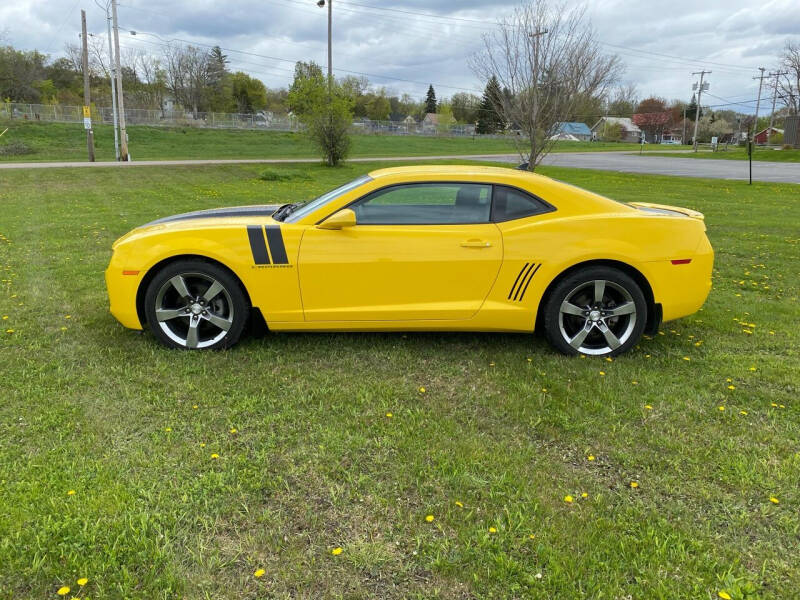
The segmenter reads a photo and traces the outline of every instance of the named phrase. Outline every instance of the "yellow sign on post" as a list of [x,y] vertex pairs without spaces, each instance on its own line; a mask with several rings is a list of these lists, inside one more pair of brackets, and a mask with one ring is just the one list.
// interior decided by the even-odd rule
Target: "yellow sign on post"
[[90,118],[91,116],[91,107],[89,106],[84,105],[83,108],[83,114],[84,118]]

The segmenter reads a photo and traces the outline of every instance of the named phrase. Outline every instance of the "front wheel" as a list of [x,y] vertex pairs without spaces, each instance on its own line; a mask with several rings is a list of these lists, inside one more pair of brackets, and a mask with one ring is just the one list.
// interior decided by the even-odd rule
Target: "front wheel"
[[246,324],[249,312],[249,303],[238,281],[229,271],[217,265],[197,260],[187,260],[173,263],[160,270],[150,283],[145,294],[145,311],[148,324],[154,335],[168,347],[191,349],[217,349],[230,347],[238,341]]
[[621,354],[637,343],[643,333],[647,319],[647,303],[640,287],[630,276],[614,268],[598,266],[584,268],[570,275],[557,284],[546,303],[544,317],[545,336],[552,346],[563,353],[602,356],[611,356]]

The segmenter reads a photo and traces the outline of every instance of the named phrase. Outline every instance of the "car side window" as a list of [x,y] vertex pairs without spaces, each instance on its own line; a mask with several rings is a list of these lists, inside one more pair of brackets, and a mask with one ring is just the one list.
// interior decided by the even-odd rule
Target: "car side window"
[[497,222],[518,219],[552,211],[552,207],[535,197],[518,189],[499,185],[494,187],[492,220]]
[[490,223],[492,189],[491,185],[467,183],[421,183],[391,186],[374,192],[349,207],[355,212],[358,225],[399,224],[453,224]]

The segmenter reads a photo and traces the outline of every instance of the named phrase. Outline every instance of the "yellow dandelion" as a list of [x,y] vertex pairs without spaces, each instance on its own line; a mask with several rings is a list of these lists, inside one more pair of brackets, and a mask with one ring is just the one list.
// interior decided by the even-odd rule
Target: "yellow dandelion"
[[606,360],[608,362],[613,362],[613,358],[609,357],[606,357],[605,361]]
[[600,376],[604,376],[607,374],[603,371],[600,371],[599,374]]
[[68,496],[71,496],[76,494],[76,491],[74,490],[69,490],[67,493]]
[[238,433],[238,430],[235,428],[231,428],[229,431],[230,434],[234,434]]
[[567,495],[564,497],[564,501],[567,503],[571,503],[573,502],[573,498],[571,495]]
[[779,504],[780,500],[776,497],[773,496],[769,498],[770,502],[771,502],[774,504]]
[[720,405],[719,407],[718,405],[718,409],[719,411],[723,411],[725,410],[725,406],[724,405]]
[[201,441],[200,446],[201,448],[205,448],[206,447],[206,443],[202,442]]
[[749,369],[749,371],[752,371],[750,372],[756,371],[756,367],[755,366],[751,366]]
[[216,453],[212,453],[210,457],[213,460],[215,460],[219,458],[219,455]]
[[651,405],[648,404],[643,407],[648,410],[652,410],[653,409],[652,405]]
[[735,390],[736,388],[733,384],[727,386],[727,389],[731,390]]
[[547,391],[547,388],[542,388],[542,393],[547,393],[548,389]]
[[702,345],[704,341],[700,340],[696,342],[695,341],[694,346],[698,347]]
[[778,404],[773,402],[772,404],[771,402],[771,406],[774,407],[778,407]]
[[746,416],[748,413],[748,412],[744,410],[740,410],[739,414]]
[[494,367],[495,365],[495,363],[494,362],[490,362],[489,365],[490,367]]
[[7,315],[3,315],[2,318],[2,320],[8,320],[9,318],[9,316]]
[[531,363],[532,362],[532,358],[528,357],[530,358],[527,358],[527,362]]
[[463,508],[464,506],[464,504],[463,503],[459,501],[455,501],[455,505],[459,507],[459,508]]
[[67,319],[71,319],[71,315],[65,315],[65,317],[63,318]]
[[529,534],[528,538],[532,540],[535,539],[535,534]]
[[423,386],[419,387],[418,391],[422,394],[426,393],[426,391],[425,387],[421,387]]
[[649,358],[647,359],[651,358],[651,355],[650,354],[646,354],[645,357],[645,358]]
[[635,489],[639,487],[639,485],[637,481],[631,481],[630,483],[630,487]]
[[77,580],[77,584],[80,586],[85,586],[88,582],[88,578],[84,577]]
[[332,548],[331,553],[332,555],[337,556],[341,554],[342,554],[343,550],[341,547],[337,547],[333,549]]
[[581,497],[585,499],[586,498],[588,498],[588,493],[584,492],[581,495]]
[[586,357],[585,355],[581,354],[580,357],[581,359],[585,359]]
[[488,530],[489,533],[493,533],[492,534],[497,532],[497,529],[494,527],[489,527]]
[[686,356],[684,357],[683,358],[684,361],[689,361],[691,360],[690,357]]
[[195,404],[191,407],[194,409],[198,409],[198,405],[196,404]]
[[434,516],[430,514],[425,517],[425,521],[429,523],[434,521]]
[[634,380],[631,381],[632,385],[638,385],[638,381]]
[[769,332],[770,335],[775,335],[775,331],[771,330]]
[[265,574],[265,570],[260,568],[256,570],[253,575],[257,578],[261,578]]
[[390,412],[387,412],[385,416],[388,418],[392,418],[393,416],[394,415]]
[[593,461],[595,460],[595,456],[593,455],[588,455],[587,458],[588,461]]
[[173,430],[169,427],[166,427],[165,430],[165,432],[170,432]]
[[67,586],[63,586],[57,590],[57,594],[61,596],[64,596],[70,592],[70,588]]
[[14,332],[14,330],[12,329],[7,329],[6,332],[8,334],[13,334]]
[[722,599],[723,600],[731,600],[731,597],[726,591],[722,590],[718,592],[718,597]]

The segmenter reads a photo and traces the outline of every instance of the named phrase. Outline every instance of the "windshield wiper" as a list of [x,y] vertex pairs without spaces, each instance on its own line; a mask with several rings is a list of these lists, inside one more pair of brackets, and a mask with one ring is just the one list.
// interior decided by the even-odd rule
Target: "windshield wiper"
[[289,203],[281,205],[273,214],[272,218],[277,221],[282,221],[298,207],[299,205],[295,203]]

